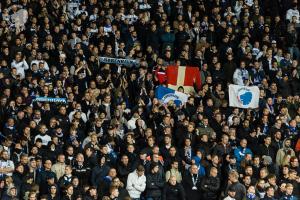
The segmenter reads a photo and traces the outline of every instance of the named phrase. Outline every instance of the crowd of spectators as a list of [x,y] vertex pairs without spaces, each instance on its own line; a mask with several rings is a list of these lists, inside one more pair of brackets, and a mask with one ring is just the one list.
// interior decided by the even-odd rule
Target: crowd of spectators
[[[0,0],[0,132],[0,199],[5,200],[103,200],[219,200],[296,200],[300,198],[300,170],[299,163],[300,141],[300,100],[299,1],[294,0],[51,0]],[[166,66],[197,66],[201,71],[202,88],[189,95],[188,102],[178,107],[172,101],[163,105],[155,96],[155,87],[166,84]],[[255,85],[260,88],[259,109],[242,109],[229,107],[228,88],[229,83],[248,86]],[[100,57],[120,58],[136,60],[138,64],[125,65],[101,63]],[[33,101],[37,97],[67,98],[67,103]]]

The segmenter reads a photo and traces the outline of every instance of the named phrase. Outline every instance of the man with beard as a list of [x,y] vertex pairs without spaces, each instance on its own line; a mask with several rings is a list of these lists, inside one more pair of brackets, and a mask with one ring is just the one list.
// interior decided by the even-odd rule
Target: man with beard
[[279,166],[281,166],[283,162],[286,155],[295,156],[295,152],[294,151],[291,147],[291,140],[290,138],[286,138],[283,143],[283,148],[279,149],[276,156],[276,164]]

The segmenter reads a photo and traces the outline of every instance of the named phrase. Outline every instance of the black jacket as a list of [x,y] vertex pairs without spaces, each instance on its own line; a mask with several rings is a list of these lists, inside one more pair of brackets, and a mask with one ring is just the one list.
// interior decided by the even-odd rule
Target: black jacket
[[207,200],[214,199],[216,199],[218,196],[218,192],[220,188],[220,179],[217,177],[207,176],[209,177],[204,177],[201,182],[201,191],[203,191],[202,197]]
[[184,189],[181,184],[177,183],[176,185],[172,185],[168,183],[166,183],[163,189],[162,200],[185,200],[185,194]]
[[73,175],[78,177],[80,185],[83,186],[88,184],[90,179],[90,169],[88,165],[87,167],[84,163],[82,166],[80,166],[76,163],[74,167],[73,168]]
[[188,173],[183,179],[182,184],[185,190],[186,195],[186,199],[189,200],[199,200],[201,197],[201,190],[200,192],[201,184],[201,180],[199,175],[196,183],[197,190],[193,190],[193,184],[192,177],[191,173]]
[[129,174],[129,173],[133,172],[133,171],[132,167],[130,163],[129,162],[127,166],[126,166],[122,163],[120,163],[117,167],[118,177],[119,175],[120,180],[124,183],[128,182],[127,181],[127,178]]
[[99,184],[108,173],[110,168],[109,167],[109,166],[105,164],[105,165],[102,166],[98,165],[92,169],[91,180],[92,185],[94,186],[98,186]]
[[276,156],[276,153],[273,147],[271,146],[273,145],[269,145],[268,148],[265,144],[261,144],[259,149],[261,150],[259,151],[261,156],[265,155],[267,156],[269,156],[273,159],[271,160],[275,160]]
[[155,198],[161,197],[162,193],[162,189],[164,184],[164,180],[160,173],[149,173],[151,174],[147,175],[146,184],[146,197],[150,197]]

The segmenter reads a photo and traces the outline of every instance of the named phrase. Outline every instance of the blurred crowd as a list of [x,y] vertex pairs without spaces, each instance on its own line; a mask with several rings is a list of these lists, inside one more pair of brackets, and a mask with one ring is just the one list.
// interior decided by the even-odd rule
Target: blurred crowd
[[[0,0],[0,199],[5,200],[150,200],[276,200],[296,200],[300,198],[300,170],[299,163],[300,141],[300,100],[299,1],[294,0],[51,0]],[[187,66],[200,68],[202,86],[189,94],[188,102],[177,107],[172,101],[163,105],[155,96],[155,88],[160,85],[167,86],[166,66]],[[229,106],[228,93],[228,84],[250,86],[254,85],[260,88],[259,109],[241,109]],[[101,57],[135,60],[137,64],[122,65],[99,62]],[[33,101],[38,97],[66,98],[67,103]]]

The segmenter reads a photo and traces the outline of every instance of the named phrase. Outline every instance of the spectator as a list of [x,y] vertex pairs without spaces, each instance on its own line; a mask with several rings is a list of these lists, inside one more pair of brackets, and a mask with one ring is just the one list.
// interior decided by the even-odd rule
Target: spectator
[[246,190],[245,186],[238,181],[239,174],[234,170],[229,173],[229,179],[228,183],[229,183],[227,187],[228,187],[228,194],[231,198],[232,197],[229,193],[229,188],[233,189],[235,192],[234,199],[238,200],[242,200],[246,195]]
[[201,187],[201,182],[200,177],[198,173],[198,168],[195,164],[191,165],[191,166],[189,171],[183,179],[182,183],[184,187],[186,194],[186,199],[188,200],[199,199],[201,196],[201,191],[200,193]]
[[276,163],[278,166],[282,166],[283,162],[284,162],[284,158],[287,156],[294,156],[295,154],[294,150],[290,147],[291,145],[291,140],[288,138],[283,141],[283,148],[279,149],[276,156]]
[[210,170],[209,175],[203,178],[201,182],[201,189],[203,192],[202,197],[208,200],[216,200],[217,198],[220,187],[220,181],[218,177],[217,178],[218,170],[218,169],[214,167],[213,166]]
[[185,195],[184,190],[181,184],[180,184],[176,181],[176,177],[171,175],[168,181],[165,185],[163,190],[162,199],[165,200],[178,200],[180,199],[185,200]]
[[136,170],[133,172],[129,174],[127,181],[127,189],[131,198],[136,199],[140,199],[141,193],[144,192],[144,191],[146,187],[146,178],[144,174],[145,170],[143,166],[138,166]]
[[159,172],[159,168],[158,164],[154,163],[152,164],[151,165],[151,170],[149,174],[147,175],[146,180],[146,192],[147,190],[146,197],[148,199],[160,199],[162,195],[163,182],[164,182],[163,178]]

